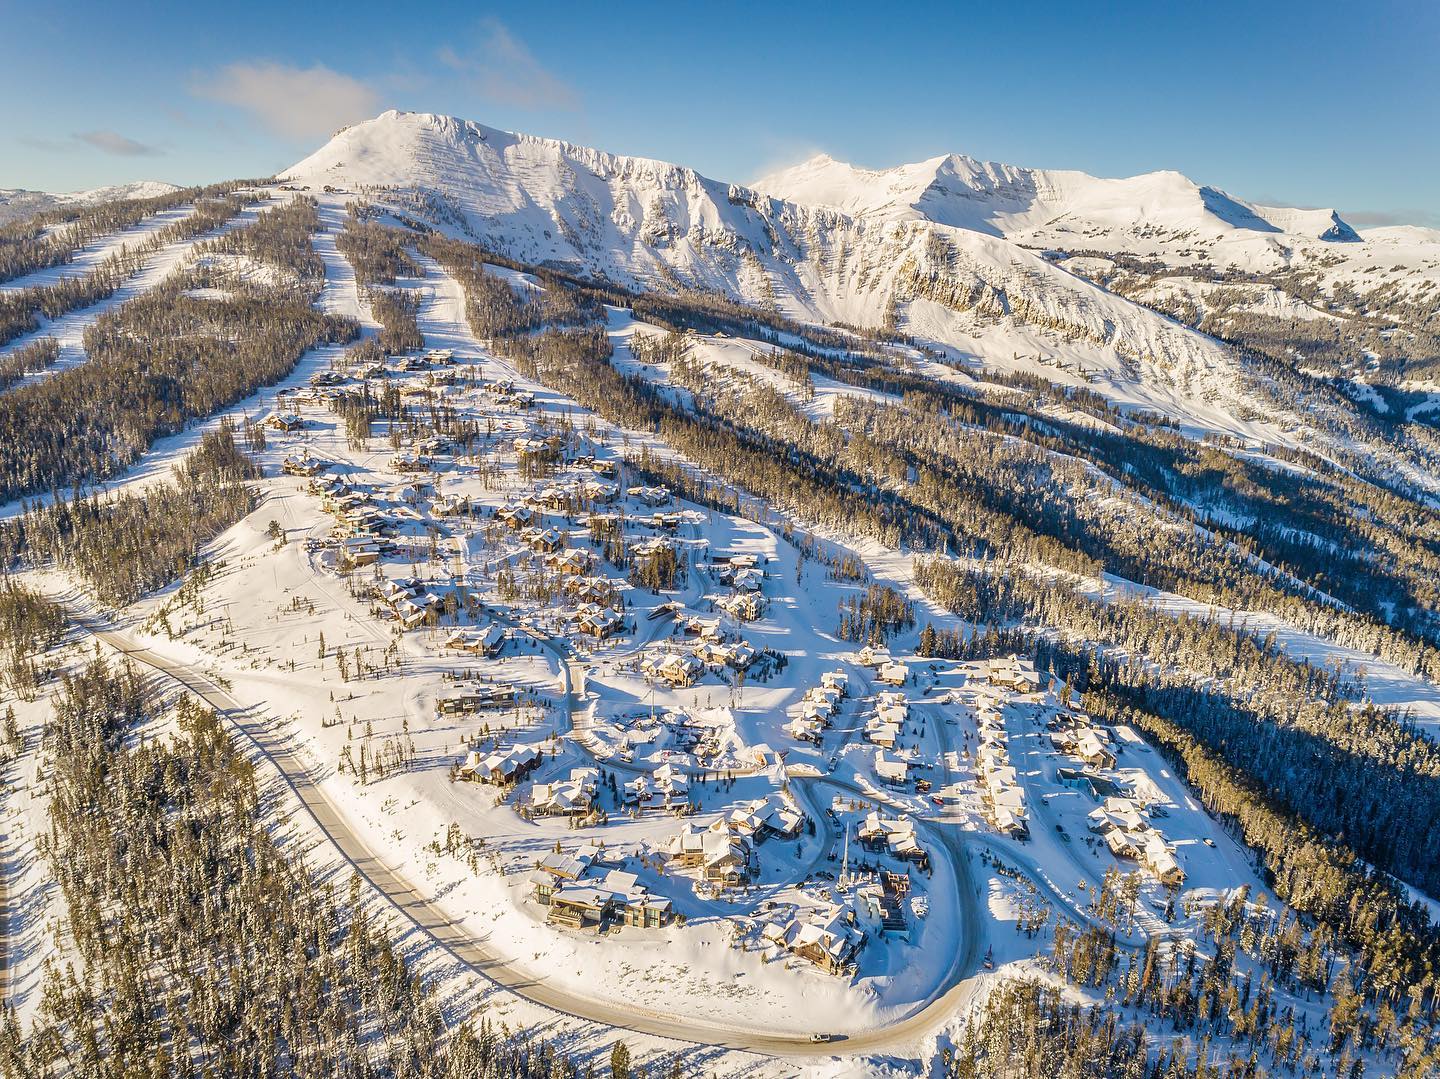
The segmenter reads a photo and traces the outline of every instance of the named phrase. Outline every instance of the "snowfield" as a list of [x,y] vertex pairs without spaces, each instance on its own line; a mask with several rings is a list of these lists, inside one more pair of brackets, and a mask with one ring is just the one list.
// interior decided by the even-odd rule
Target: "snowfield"
[[[1048,958],[1059,933],[1095,929],[1125,957],[1208,955],[1210,918],[1243,893],[1273,925],[1293,916],[1232,826],[1209,815],[1172,760],[1131,726],[1086,715],[1077,688],[1020,655],[952,661],[922,643],[922,629],[976,631],[919,589],[916,551],[807,521],[760,502],[687,501],[662,465],[700,472],[655,429],[622,429],[527,374],[470,327],[464,287],[420,250],[392,287],[414,301],[423,347],[359,365],[342,345],[308,351],[284,380],[160,443],[102,491],[140,490],[161,480],[220,423],[250,424],[259,506],[207,546],[204,571],[120,611],[103,611],[64,573],[30,570],[19,577],[67,606],[75,626],[49,660],[72,671],[96,650],[143,666],[163,692],[193,692],[221,712],[263,774],[277,834],[338,888],[361,880],[364,904],[395,929],[407,957],[437,983],[448,1024],[479,1014],[597,1060],[621,1032],[639,1059],[659,1064],[684,1051],[713,1075],[926,1075],[960,1042],[975,1007],[1012,974],[1062,984]],[[1440,275],[1440,234],[1421,229],[1352,230],[1334,211],[1260,207],[1166,171],[1117,181],[950,156],[876,172],[820,157],[744,188],[659,161],[619,156],[436,115],[392,112],[346,129],[277,179],[274,197],[317,197],[323,311],[355,318],[367,343],[383,328],[336,241],[355,205],[373,202],[392,224],[414,217],[540,270],[488,269],[519,296],[556,287],[546,267],[631,287],[707,290],[814,325],[887,326],[905,336],[881,344],[847,328],[858,353],[936,382],[1026,394],[1024,375],[1089,392],[1303,480],[1317,475],[1281,451],[1352,461],[1370,455],[1434,495],[1440,486],[1422,456],[1342,425],[1326,401],[1298,408],[1234,348],[1101,286],[1110,252],[1168,261],[1200,248],[1219,265],[1322,268],[1332,285],[1398,265],[1417,294]],[[687,331],[684,361],[652,362],[671,329],[609,292],[592,328],[617,370],[695,411],[709,386],[776,399],[815,425],[906,398],[782,365],[812,345],[794,336]],[[45,962],[76,957],[56,925],[64,905],[38,854],[49,827],[42,696],[15,704],[24,744],[3,809],[4,993],[22,1022],[36,1014]],[[1016,565],[1059,589],[1237,626],[1294,659],[1364,675],[1361,700],[1407,710],[1423,731],[1440,730],[1440,686],[1261,612],[1227,609],[1095,571],[1090,578]],[[195,257],[196,239],[159,250],[111,299],[41,327],[62,344],[58,369],[85,362],[84,329]],[[1205,527],[1188,511],[1145,502],[1090,462],[1068,455],[1103,510],[1163,542]],[[72,262],[6,287],[70,277],[185,212],[175,211],[90,245]],[[1271,286],[1245,292],[1252,312],[1321,324],[1341,317]],[[1070,397],[1045,415],[1112,436],[1129,420]],[[1277,989],[1274,1000],[1308,1030],[1326,1026],[1326,997]],[[1205,305],[1214,290],[1165,277],[1147,300]],[[880,593],[904,613],[866,637],[853,617]],[[1123,1017],[1168,1040],[1167,1020],[1126,1003]],[[1239,951],[1233,973],[1267,984],[1266,964]],[[341,414],[361,391],[377,405],[358,428]],[[1065,984],[1075,1004],[1099,996]]]

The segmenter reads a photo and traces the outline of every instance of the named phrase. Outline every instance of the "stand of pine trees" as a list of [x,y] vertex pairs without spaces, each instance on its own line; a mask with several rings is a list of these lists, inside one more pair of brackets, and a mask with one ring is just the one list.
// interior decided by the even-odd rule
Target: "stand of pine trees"
[[550,1043],[497,1034],[485,1021],[448,1028],[432,990],[395,951],[386,925],[366,912],[356,879],[342,893],[276,843],[252,762],[238,751],[219,717],[186,697],[174,705],[175,734],[137,741],[136,729],[153,718],[145,686],[134,670],[97,661],[63,683],[46,736],[52,751],[52,830],[40,846],[66,902],[65,928],[76,949],[76,963],[52,961],[46,968],[34,1020],[26,1030],[9,1008],[0,1022],[0,1074],[18,1077],[202,1076],[424,1077],[433,1079],[573,1079],[580,1070]]
[[262,181],[229,181],[202,187],[190,187],[148,198],[112,200],[49,210],[0,226],[0,283],[41,270],[68,263],[87,244],[105,234],[131,227],[158,213],[200,201],[220,199]]
[[59,342],[53,337],[40,337],[0,357],[0,391],[7,389],[25,377],[49,367],[58,360],[60,352]]
[[[202,252],[217,257],[179,271],[152,290],[101,315],[84,335],[88,361],[0,395],[0,501],[112,477],[131,465],[158,438],[177,433],[194,420],[206,417],[285,377],[308,349],[325,342],[345,342],[359,333],[354,320],[322,313],[310,306],[323,283],[323,266],[309,239],[319,224],[314,201],[301,198],[263,212],[254,223],[202,245]],[[226,272],[223,256],[243,256],[270,269],[275,283],[255,284],[244,275]]]
[[124,492],[111,496],[76,494],[72,501],[32,507],[15,519],[0,524],[0,567],[56,565],[81,576],[99,600],[119,609],[180,577],[195,564],[203,545],[254,509],[256,498],[251,481],[259,477],[259,470],[236,445],[232,427],[228,423],[202,437],[199,447],[175,468],[172,480],[147,485],[137,493]]
[[36,664],[35,658],[61,642],[67,630],[66,616],[60,606],[8,578],[0,582],[0,684],[23,699],[33,699],[46,675]]
[[149,256],[168,244],[191,238],[220,227],[258,199],[254,194],[245,194],[198,201],[193,212],[137,243],[126,245],[85,274],[65,278],[54,283],[0,292],[0,345],[39,328],[39,316],[53,319],[68,312],[94,304],[114,294],[125,281],[139,270]]

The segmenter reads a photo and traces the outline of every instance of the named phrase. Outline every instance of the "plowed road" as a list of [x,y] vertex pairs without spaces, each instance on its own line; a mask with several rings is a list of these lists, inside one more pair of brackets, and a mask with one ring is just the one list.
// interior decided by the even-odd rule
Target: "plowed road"
[[[133,661],[182,685],[209,704],[250,741],[282,777],[320,831],[341,855],[409,921],[436,941],[465,966],[533,1002],[590,1021],[647,1035],[774,1056],[831,1056],[913,1045],[955,1011],[969,991],[967,979],[978,964],[980,913],[964,846],[943,833],[962,913],[961,940],[946,980],[947,990],[910,1017],[892,1025],[823,1044],[812,1043],[807,1035],[775,1035],[698,1023],[634,1007],[612,1005],[551,986],[506,961],[430,901],[379,857],[327,796],[288,740],[277,735],[255,707],[244,704],[198,669],[142,647],[124,633],[71,610],[75,624]],[[817,1019],[817,1028],[824,1029],[824,1019]]]

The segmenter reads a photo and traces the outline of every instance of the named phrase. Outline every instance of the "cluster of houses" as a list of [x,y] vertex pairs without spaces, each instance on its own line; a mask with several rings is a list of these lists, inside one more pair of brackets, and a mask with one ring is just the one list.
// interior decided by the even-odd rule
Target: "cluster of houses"
[[298,454],[288,454],[283,458],[281,468],[283,474],[308,478],[313,478],[318,476],[329,468],[330,463],[320,458],[312,457],[307,450],[303,450]]
[[841,702],[848,694],[848,676],[843,670],[822,673],[820,684],[809,688],[800,704],[799,711],[786,726],[786,730],[797,739],[819,744],[826,729],[840,710]]
[[768,607],[768,602],[762,593],[754,591],[738,591],[715,600],[715,607],[739,621],[754,621],[763,617]]
[[600,870],[605,868],[600,850],[586,846],[572,855],[555,852],[540,860],[530,878],[532,893],[537,902],[546,907],[548,924],[570,929],[604,931],[614,924],[655,929],[667,925],[673,918],[673,906],[669,899],[654,895],[639,883],[635,874],[612,868],[600,875]]
[[647,680],[674,689],[689,688],[710,670],[730,669],[740,671],[750,668],[758,655],[750,644],[729,631],[716,619],[704,619],[677,608],[670,608],[676,621],[675,634],[684,644],[675,641],[648,653],[640,662],[640,672]]
[[517,389],[510,378],[501,378],[496,380],[481,382],[481,389],[494,404],[521,410],[532,408],[535,402],[534,394],[530,391]]
[[471,749],[458,770],[462,778],[482,783],[500,786],[509,786],[520,782],[537,768],[544,757],[540,746],[517,744],[506,748],[487,751]]
[[514,685],[474,682],[465,684],[464,688],[456,689],[436,700],[436,715],[452,717],[467,715],[491,709],[510,708],[518,699],[518,693]]
[[[767,745],[741,746],[737,744],[733,716],[726,709],[712,709],[704,716],[698,716],[681,709],[669,709],[660,714],[642,711],[621,720],[620,745],[617,754],[621,760],[632,761],[641,746],[660,746],[657,758],[665,764],[681,765],[690,764],[718,770],[751,767],[770,767],[774,762],[774,752]],[[663,797],[660,804],[669,805]]]
[[474,504],[468,496],[456,494],[454,495],[439,495],[432,500],[430,507],[431,515],[437,517],[449,517],[470,516],[474,510]]
[[781,951],[807,961],[823,972],[832,975],[852,974],[856,968],[859,953],[867,938],[852,905],[844,903],[828,907],[814,908],[785,907],[775,911],[761,927],[761,938]]
[[984,699],[978,707],[979,744],[976,757],[976,768],[982,791],[982,799],[991,822],[998,830],[1017,838],[1026,838],[1029,834],[1024,797],[1016,772],[1009,759],[1008,736],[1001,713],[993,700]]
[[1098,834],[1115,857],[1131,859],[1139,863],[1164,885],[1179,887],[1186,877],[1174,854],[1174,849],[1143,815],[1140,805],[1134,799],[1113,795],[1105,798],[1104,803],[1089,814],[1089,830]]
[[532,551],[543,556],[553,556],[567,548],[567,537],[555,527],[542,527],[530,526],[519,529],[519,537],[522,543]]
[[447,650],[484,658],[496,656],[502,648],[508,636],[508,631],[498,624],[492,623],[483,629],[466,631],[457,630],[446,639],[444,646]]
[[589,471],[602,476],[613,478],[617,473],[617,467],[614,461],[606,459],[598,458],[591,454],[579,454],[569,459],[569,469],[580,471]]
[[568,778],[564,780],[532,784],[530,795],[530,811],[533,816],[584,816],[589,814],[594,807],[598,789],[599,771],[592,767],[580,767],[572,769]]
[[867,739],[875,745],[888,749],[894,749],[900,738],[903,728],[909,717],[909,707],[902,692],[892,690],[881,692],[878,696],[874,715],[868,719],[864,732]]
[[564,439],[558,435],[535,437],[531,435],[524,435],[515,437],[512,444],[520,463],[537,463],[549,465],[558,461],[564,446]]
[[[622,633],[625,627],[624,618],[616,611],[604,603],[587,600],[577,607],[570,618],[578,633],[602,641]],[[580,591],[576,589],[577,597]]]
[[904,686],[909,678],[909,670],[906,665],[893,659],[887,651],[867,646],[860,650],[858,657],[860,664],[874,670],[877,683],[899,688]]
[[715,555],[712,559],[709,568],[720,583],[727,585],[732,589],[731,594],[715,600],[715,607],[740,621],[753,621],[763,617],[768,605],[763,589],[765,574],[759,565],[759,557],[752,553]]
[[754,868],[754,848],[770,837],[794,838],[799,832],[805,818],[788,794],[775,792],[766,796],[738,806],[704,829],[688,822],[668,841],[667,850],[672,864],[680,868],[697,869],[701,879],[720,889],[740,886],[750,879]]
[[[443,348],[431,348],[422,355],[399,355],[393,367],[395,371],[404,373],[425,372],[438,368],[452,367],[457,361],[453,349]],[[361,369],[360,377],[368,379],[384,377],[388,369],[383,363],[372,363]],[[332,378],[337,378],[338,372],[324,372],[312,378],[312,384],[317,384],[315,380],[327,374]],[[336,381],[324,384],[337,384]]]
[[453,369],[456,360],[451,349],[433,349],[423,355],[402,355],[389,364],[379,361],[347,367],[343,370],[329,369],[311,375],[306,388],[284,388],[277,395],[277,410],[265,421],[265,426],[282,431],[298,429],[302,424],[297,409],[302,404],[322,405],[345,392],[342,388],[352,376],[360,381],[384,379],[390,375],[423,374],[423,378],[403,380],[402,393],[412,395],[428,391],[435,386],[452,384],[456,381]]
[[678,529],[681,524],[687,520],[688,512],[664,511],[658,511],[645,516],[639,516],[632,518],[633,522],[642,526],[660,530],[672,532]]
[[659,767],[649,776],[638,776],[625,784],[622,797],[625,804],[641,809],[689,807],[689,779],[672,764],[667,762]]
[[516,532],[523,543],[542,557],[545,567],[560,576],[562,592],[579,605],[570,617],[578,634],[603,641],[624,631],[625,621],[615,608],[619,601],[619,582],[591,575],[593,560],[588,550],[568,546],[566,535],[555,527],[539,527],[539,515],[531,505],[506,506],[496,512],[496,519]]
[[704,674],[705,666],[693,652],[679,650],[648,653],[640,663],[641,674],[649,681],[659,683],[672,688],[685,688],[691,686]]
[[635,486],[629,487],[626,493],[631,498],[653,508],[669,504],[672,497],[671,492],[663,486]]
[[265,428],[283,433],[293,432],[302,429],[304,425],[303,419],[297,411],[276,409],[260,425]]
[[[320,497],[322,509],[336,519],[337,553],[338,569],[352,570],[373,564],[395,550],[394,536],[406,527],[416,525],[425,520],[417,507],[428,485],[411,483],[402,485],[389,493],[383,502],[372,491],[338,477],[315,474],[310,479],[309,490]],[[309,474],[309,459],[295,458],[289,470],[296,474]]]
[[644,537],[629,547],[628,554],[632,564],[638,567],[642,567],[648,563],[674,552],[674,544],[669,538],[662,536]]
[[906,786],[909,781],[909,764],[907,760],[883,748],[876,748],[874,759],[875,772],[878,779],[889,786],[900,787]]
[[907,817],[889,818],[881,816],[878,811],[871,810],[855,832],[863,849],[872,852],[887,852],[900,859],[918,863],[923,867],[928,864],[928,854],[918,840],[913,819]]
[[988,665],[987,678],[991,685],[1022,694],[1037,693],[1045,689],[1048,684],[1049,676],[1037,670],[1031,660],[1018,656],[1011,656],[991,661]]
[[1087,717],[1067,711],[1059,711],[1047,724],[1050,731],[1050,739],[1055,750],[1073,758],[1088,768],[1100,770],[1114,768],[1117,759],[1109,744],[1109,732],[1103,728],[1091,725]]
[[495,513],[495,519],[515,531],[519,531],[530,526],[538,515],[532,507],[523,505],[505,506],[497,509]]
[[589,504],[610,504],[619,497],[619,488],[615,483],[596,478],[592,475],[581,475],[570,473],[541,487],[526,499],[532,505],[557,512],[572,513]]
[[424,582],[412,579],[387,580],[378,590],[378,597],[389,609],[405,629],[414,629],[424,624],[428,618],[439,615],[445,608],[445,597],[429,589]]
[[763,587],[765,573],[760,567],[759,556],[753,553],[743,553],[727,554],[721,553],[712,556],[709,568],[718,581],[740,591],[760,591]]

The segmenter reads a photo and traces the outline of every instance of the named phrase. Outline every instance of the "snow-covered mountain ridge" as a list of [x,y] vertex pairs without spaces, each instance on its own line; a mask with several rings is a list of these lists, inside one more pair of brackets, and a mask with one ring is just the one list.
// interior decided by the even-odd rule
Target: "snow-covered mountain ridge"
[[447,116],[392,111],[346,129],[282,175],[295,184],[351,188],[428,218],[442,228],[467,233],[515,258],[643,288],[695,287],[717,291],[806,320],[893,327],[938,350],[955,366],[1029,371],[1058,383],[1087,386],[1120,403],[1167,413],[1195,430],[1257,441],[1316,446],[1319,427],[1331,438],[1346,424],[1323,399],[1286,403],[1234,350],[1058,263],[1065,251],[1196,252],[1262,267],[1285,265],[1301,250],[1322,249],[1333,264],[1349,266],[1355,252],[1391,264],[1413,249],[1429,249],[1440,267],[1440,248],[1409,232],[1371,244],[1330,212],[1275,209],[1247,204],[1168,172],[1119,181],[985,163],[954,155],[874,174],[820,158],[751,187],[710,179],[689,168],[496,129]]
[[114,185],[67,193],[57,193],[18,189],[0,189],[0,224],[59,207],[119,200],[148,198],[168,194],[178,190],[178,186],[160,181],[147,180]]
[[1358,241],[1361,237],[1332,210],[1306,210],[1266,207],[1241,201],[1215,188],[1200,186],[1176,171],[1162,171],[1121,179],[1101,179],[1082,172],[1030,169],[953,154],[885,170],[864,170],[821,155],[757,181],[756,189],[802,203],[833,205],[849,213],[923,219],[1014,238],[1063,220],[1116,229],[1192,230],[1218,234],[1237,229],[1270,234],[1282,233],[1330,241]]

